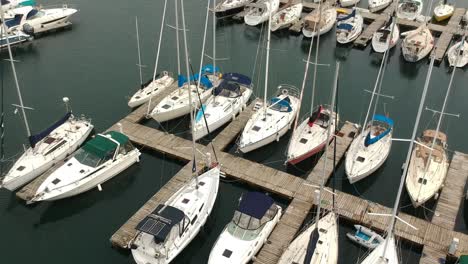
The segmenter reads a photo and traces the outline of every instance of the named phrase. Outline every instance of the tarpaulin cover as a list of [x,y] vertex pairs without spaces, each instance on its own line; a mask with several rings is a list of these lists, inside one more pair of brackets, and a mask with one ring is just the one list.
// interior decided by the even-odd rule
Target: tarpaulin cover
[[222,79],[225,80],[236,82],[243,85],[248,86],[252,85],[251,84],[251,79],[248,77],[244,75],[237,73],[225,73],[224,75],[223,73]]
[[351,31],[353,27],[351,24],[345,23],[343,24],[339,24],[337,27],[337,29],[345,30],[347,31]]
[[[283,99],[276,97],[271,99],[271,105],[278,105],[282,108],[280,109],[281,111],[286,112],[291,112],[292,110],[292,108],[290,104],[290,100],[289,97],[287,97]],[[283,107],[286,108],[286,111],[283,111]]]
[[242,213],[250,216],[257,219],[261,219],[272,205],[274,201],[271,197],[259,192],[248,192],[247,194],[243,195],[239,207],[238,211]]
[[213,65],[209,64],[210,65],[206,65],[202,67],[202,73],[213,73],[220,72],[220,68],[218,67],[214,67]]
[[[201,82],[201,83],[205,89],[209,89],[213,87],[212,83],[211,82],[206,76],[202,75]],[[180,75],[178,77],[178,86],[179,88],[183,86],[187,81],[187,80],[186,76]],[[198,81],[199,77],[198,78],[199,74],[197,72],[197,74],[190,76],[190,81]]]
[[48,128],[37,134],[33,135],[30,136],[29,139],[30,144],[33,149],[39,141],[46,137],[54,130],[63,124],[70,118],[71,114],[71,112],[68,112],[66,115],[59,120],[53,124]]

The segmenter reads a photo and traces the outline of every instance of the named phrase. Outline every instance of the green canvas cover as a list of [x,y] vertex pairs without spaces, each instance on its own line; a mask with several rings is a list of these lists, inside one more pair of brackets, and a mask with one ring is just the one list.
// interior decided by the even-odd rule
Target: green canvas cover
[[106,137],[108,135],[117,142],[121,145],[125,145],[129,140],[127,136],[121,133],[115,131],[111,131],[104,134],[105,136],[98,135],[94,138],[86,143],[83,147],[84,150],[100,158],[104,158],[108,156],[113,154],[118,145],[110,139]]
[[466,255],[462,255],[459,260],[459,264],[468,264],[468,256]]

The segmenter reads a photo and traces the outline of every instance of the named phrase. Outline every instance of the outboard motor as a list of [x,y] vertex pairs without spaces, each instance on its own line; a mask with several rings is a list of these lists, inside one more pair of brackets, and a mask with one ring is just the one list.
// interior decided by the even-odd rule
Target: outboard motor
[[23,32],[30,35],[34,34],[34,27],[27,23],[23,25]]

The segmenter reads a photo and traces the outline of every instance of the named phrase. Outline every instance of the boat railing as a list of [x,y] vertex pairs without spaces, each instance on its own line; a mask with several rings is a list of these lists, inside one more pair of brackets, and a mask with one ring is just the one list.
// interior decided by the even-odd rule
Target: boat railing
[[300,96],[300,92],[298,88],[292,85],[286,84],[280,84],[277,89],[278,89],[278,95],[282,94],[285,95],[290,95],[294,97],[299,98]]
[[38,6],[39,9],[43,9],[60,8],[65,9],[69,8],[78,9],[76,4],[72,4],[64,3],[62,4],[58,4],[42,5],[43,4],[39,5]]

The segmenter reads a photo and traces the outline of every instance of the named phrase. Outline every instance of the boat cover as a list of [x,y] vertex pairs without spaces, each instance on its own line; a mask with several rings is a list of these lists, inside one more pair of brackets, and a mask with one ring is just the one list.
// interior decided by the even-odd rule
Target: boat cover
[[174,207],[170,206],[166,206],[159,204],[155,210],[150,214],[145,217],[137,226],[136,229],[140,231],[154,236],[155,243],[160,243],[164,242],[166,238],[169,234],[172,228],[184,219],[185,215],[183,211]]
[[[204,75],[202,75],[201,79],[201,83],[205,89],[209,89],[213,87],[213,86],[210,80]],[[187,80],[186,76],[180,75],[178,77],[178,86],[179,88],[183,86],[187,81]],[[190,77],[190,81],[196,81],[199,79],[199,75],[198,73],[191,76]]]
[[371,130],[367,135],[364,143],[366,147],[373,144],[377,142],[388,134],[389,134],[393,127],[393,120],[385,116],[381,115],[374,115],[374,116],[373,120],[382,122],[388,125],[388,127],[385,131],[381,133],[376,136],[372,137],[371,134]]
[[72,115],[71,112],[67,112],[64,116],[49,127],[38,134],[32,135],[29,137],[29,141],[32,148],[34,148],[39,141],[46,137],[54,130],[66,122],[71,116]]
[[250,216],[257,219],[261,219],[272,205],[273,205],[274,201],[271,197],[259,192],[248,192],[247,194],[243,195],[239,207],[238,211],[242,213]]
[[291,112],[292,110],[292,108],[290,104],[290,100],[289,97],[286,97],[283,99],[276,97],[274,98],[272,98],[271,101],[270,105],[276,105],[280,106],[280,111],[283,112]]
[[217,72],[220,72],[220,68],[218,67],[214,67],[213,65],[209,64],[202,67],[202,73],[209,73],[213,74]]
[[248,86],[252,85],[251,84],[251,79],[248,77],[244,75],[237,73],[225,73],[224,75],[223,73],[222,79],[225,80],[236,82],[243,85]]
[[5,21],[5,26],[8,28],[19,25],[23,16],[22,14],[15,14],[14,18],[6,20]]
[[231,97],[229,98],[237,97],[241,95],[241,91],[240,87],[238,83],[231,82],[227,80],[223,80],[221,84],[217,86],[214,90],[214,95],[216,96],[221,94],[222,95],[226,95],[226,97]]
[[307,247],[306,255],[304,260],[304,264],[310,264],[316,247],[317,243],[319,239],[319,234],[317,228],[315,228],[311,234],[310,237]]
[[[126,144],[129,140],[127,136],[119,132],[114,131],[110,131],[103,135],[99,134],[94,138],[86,143],[82,148],[87,152],[91,153],[100,158],[105,158],[110,156],[114,154],[115,150],[118,146],[114,141],[115,140],[121,145]],[[110,140],[108,137],[110,136],[113,140]]]
[[205,106],[204,103],[198,111],[196,117],[196,122],[199,122],[203,116],[206,108],[206,104]]
[[353,29],[353,25],[346,23],[341,23],[343,24],[339,24],[337,27],[337,29],[345,30],[347,31],[351,31]]
[[338,16],[337,21],[343,21],[353,17],[356,15],[356,10],[354,9],[351,13],[346,16],[339,17]]

